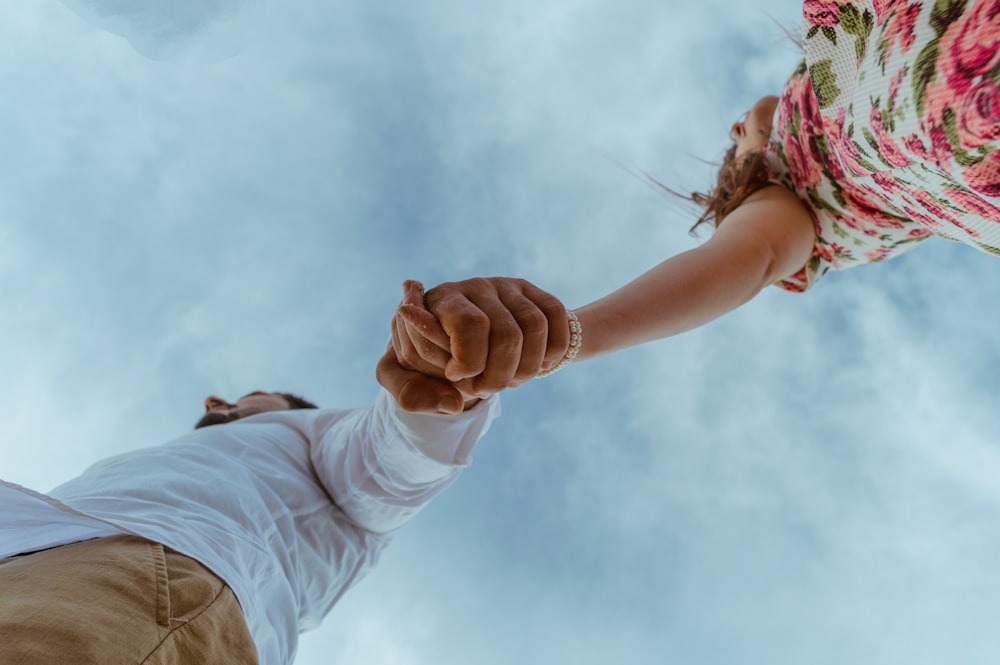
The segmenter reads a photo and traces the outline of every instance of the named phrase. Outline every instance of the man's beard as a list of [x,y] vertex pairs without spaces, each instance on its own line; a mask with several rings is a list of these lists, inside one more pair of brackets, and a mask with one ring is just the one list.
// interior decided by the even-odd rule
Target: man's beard
[[198,429],[209,426],[229,423],[239,419],[245,415],[236,410],[225,412],[208,412],[195,424],[194,429]]

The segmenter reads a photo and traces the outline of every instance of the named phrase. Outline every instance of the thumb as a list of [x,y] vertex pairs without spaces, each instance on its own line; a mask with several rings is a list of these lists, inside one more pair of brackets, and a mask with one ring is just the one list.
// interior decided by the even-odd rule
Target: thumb
[[393,350],[390,346],[377,365],[376,374],[378,382],[393,395],[400,407],[407,411],[423,413],[432,413],[444,415],[454,415],[463,411],[464,401],[461,392],[445,380],[431,377],[417,371],[404,368],[400,365]]

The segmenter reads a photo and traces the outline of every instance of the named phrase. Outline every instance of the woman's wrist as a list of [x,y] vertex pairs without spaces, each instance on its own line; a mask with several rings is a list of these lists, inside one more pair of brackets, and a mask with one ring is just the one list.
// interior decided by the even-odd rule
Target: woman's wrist
[[538,373],[537,377],[542,377],[547,376],[563,368],[576,359],[582,347],[583,341],[583,332],[581,324],[577,315],[571,310],[567,310],[567,322],[570,337],[569,341],[569,345],[564,355],[557,364]]

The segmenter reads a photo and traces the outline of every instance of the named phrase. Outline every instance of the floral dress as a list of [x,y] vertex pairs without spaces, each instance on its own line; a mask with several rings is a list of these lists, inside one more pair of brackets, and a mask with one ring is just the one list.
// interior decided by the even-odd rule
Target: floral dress
[[828,271],[884,260],[903,253],[931,235],[940,235],[1000,256],[1000,0],[871,0],[843,1],[807,0],[804,5],[804,60],[787,83],[778,108],[768,159],[774,180],[795,192],[808,205],[818,236],[811,259],[801,271],[778,284],[791,291],[804,291]]

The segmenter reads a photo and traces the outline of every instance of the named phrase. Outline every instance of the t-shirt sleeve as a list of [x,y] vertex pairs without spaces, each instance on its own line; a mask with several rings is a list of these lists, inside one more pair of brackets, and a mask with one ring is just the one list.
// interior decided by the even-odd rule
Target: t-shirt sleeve
[[311,453],[312,461],[323,485],[340,509],[359,527],[377,533],[388,533],[400,527],[433,498],[450,485],[471,462],[471,451],[499,413],[499,398],[495,396],[456,416],[408,413],[401,409],[389,393],[381,389],[373,407],[358,410],[332,424],[320,436]]

